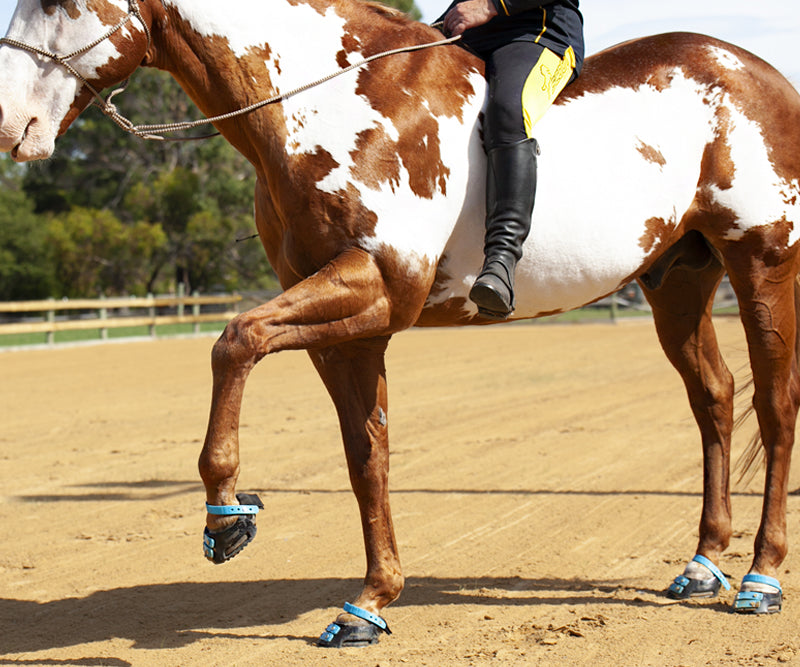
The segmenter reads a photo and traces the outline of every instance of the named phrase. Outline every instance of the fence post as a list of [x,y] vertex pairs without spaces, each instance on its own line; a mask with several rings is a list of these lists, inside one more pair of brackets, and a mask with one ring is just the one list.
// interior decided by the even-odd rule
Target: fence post
[[[195,318],[200,315],[200,304],[196,302],[192,306],[192,313]],[[200,330],[199,322],[195,320],[193,323],[193,334],[198,334]],[[199,297],[199,293],[196,289],[192,293],[192,297]]]
[[[46,312],[46,321],[51,324],[55,322],[55,310],[52,308]],[[48,345],[53,345],[55,341],[55,333],[52,329],[47,332],[46,339]],[[55,303],[55,299],[50,298],[46,301],[53,304]]]
[[[154,338],[156,337],[156,329],[155,325],[156,311],[155,305],[154,304],[149,307],[148,312],[149,316],[152,320],[149,326],[149,335]],[[151,293],[147,293],[147,299],[153,300],[155,296]]]
[[181,281],[177,286],[177,295],[178,299],[177,308],[177,314],[180,318],[184,315],[185,303],[184,305],[185,291],[185,284]]
[[[108,311],[106,307],[101,305],[99,309],[99,317],[101,324],[105,322],[108,318]],[[108,328],[101,326],[100,329],[100,340],[108,340]],[[104,301],[106,297],[103,293],[99,297],[100,301]]]
[[610,314],[612,323],[616,323],[617,319],[618,311],[617,294],[615,291],[611,296],[611,305]]

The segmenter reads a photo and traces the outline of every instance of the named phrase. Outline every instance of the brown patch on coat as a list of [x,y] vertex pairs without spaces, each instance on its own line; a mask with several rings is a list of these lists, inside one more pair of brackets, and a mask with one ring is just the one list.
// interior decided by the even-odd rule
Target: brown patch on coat
[[656,148],[644,143],[641,139],[636,148],[646,161],[656,164],[663,168],[666,164],[666,161],[662,153]]
[[[393,157],[388,159],[381,154],[387,151],[397,156],[408,173],[411,190],[419,197],[431,198],[438,193],[446,194],[450,169],[443,163],[439,138],[439,123],[436,117],[453,117],[463,120],[463,107],[477,92],[466,76],[456,76],[448,79],[447,85],[442,85],[442,71],[482,71],[482,63],[456,46],[438,46],[411,53],[398,54],[372,62],[359,73],[356,93],[366,99],[374,110],[391,121],[398,132],[399,139],[393,143],[382,130],[369,131],[374,143],[360,137],[358,149],[353,154],[354,163],[368,165],[370,188],[379,183],[394,184],[397,175]],[[409,45],[435,42],[443,39],[441,33],[409,20],[404,14],[371,5],[372,12],[365,17],[362,5],[354,6],[342,3],[334,6],[346,20],[345,33],[342,39],[343,51],[336,55],[340,65],[349,64],[348,53],[357,51],[364,57]],[[387,167],[384,174],[374,168],[381,163]],[[354,177],[364,171],[360,166],[354,170]]]
[[732,211],[718,202],[714,190],[726,191],[732,188],[736,168],[732,158],[729,134],[731,127],[730,110],[721,106],[717,112],[717,132],[713,141],[706,145],[701,161],[700,174],[695,200],[696,208],[707,215],[708,224],[714,227],[706,231],[706,235],[713,242],[723,239],[728,232],[736,227],[736,216]]
[[[78,19],[81,15],[81,11],[77,4],[76,0],[40,0],[40,3],[44,12],[48,15],[53,15],[60,9],[66,13],[71,19]],[[93,8],[89,6],[90,12]]]
[[383,183],[388,183],[393,192],[400,182],[400,160],[396,148],[396,143],[389,138],[382,127],[375,127],[358,133],[356,147],[350,154],[354,162],[351,173],[354,178],[374,190],[380,189]]
[[426,304],[413,326],[424,327],[461,326],[480,323],[478,316],[469,314],[471,309],[468,300],[462,297],[448,299],[444,302],[433,304]]
[[639,240],[639,246],[643,249],[646,254],[649,254],[665,240],[669,237],[673,230],[675,221],[667,221],[662,218],[653,217],[645,221],[645,234]]
[[[147,46],[147,38],[137,20],[134,26],[135,30],[131,36],[125,31],[116,31],[107,38],[115,48],[119,55],[97,69],[94,78],[87,78],[92,87],[99,91],[117,84],[126,79],[138,68],[146,56]],[[95,14],[100,21],[109,27],[117,25],[127,13],[105,0],[87,0],[86,9]],[[62,136],[93,99],[93,93],[85,86],[81,86],[67,113],[60,123],[58,134]],[[72,20],[81,17],[81,10],[73,0],[55,0],[51,2],[41,0],[46,12],[53,13],[59,8],[63,9]],[[101,35],[86,36],[87,43]]]

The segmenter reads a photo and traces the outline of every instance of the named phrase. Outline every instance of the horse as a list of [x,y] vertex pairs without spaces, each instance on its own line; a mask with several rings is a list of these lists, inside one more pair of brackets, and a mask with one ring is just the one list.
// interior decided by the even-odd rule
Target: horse
[[[363,587],[319,639],[322,646],[369,645],[389,630],[382,610],[400,595],[404,582],[389,508],[388,400],[384,355],[392,335],[410,327],[487,324],[466,296],[482,260],[485,156],[480,138],[486,87],[482,61],[458,45],[441,45],[441,34],[394,11],[357,0],[239,0],[234,8],[214,0],[19,0],[0,54],[0,148],[19,162],[49,157],[55,141],[102,90],[125,80],[140,66],[166,69],[256,171],[255,225],[284,291],[268,302],[233,318],[213,346],[211,409],[198,469],[206,490],[205,554],[217,563],[231,558],[253,538],[260,499],[235,491],[239,468],[238,425],[247,374],[264,356],[284,350],[305,349],[336,406],[352,488],[360,510],[367,564]],[[587,58],[582,76],[562,94],[535,129],[541,152],[533,228],[517,271],[517,305],[512,319],[536,318],[590,304],[637,279],[651,307],[660,344],[684,383],[703,449],[703,499],[696,554],[668,589],[678,599],[715,595],[727,581],[717,564],[731,537],[730,468],[734,381],[720,353],[712,321],[712,299],[726,271],[737,297],[752,369],[753,401],[766,461],[763,512],[751,564],[733,603],[737,611],[756,614],[780,611],[782,600],[778,569],[786,555],[787,481],[800,395],[798,371],[798,241],[800,231],[800,96],[779,72],[749,52],[710,37],[679,32],[632,40]],[[246,115],[225,115],[256,104]]]

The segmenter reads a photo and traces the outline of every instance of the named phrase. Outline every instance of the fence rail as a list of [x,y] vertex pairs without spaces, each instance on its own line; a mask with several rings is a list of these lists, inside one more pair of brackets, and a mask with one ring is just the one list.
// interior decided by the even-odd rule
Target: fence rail
[[[107,338],[109,329],[124,327],[148,327],[150,336],[156,336],[156,327],[160,325],[192,324],[194,333],[198,332],[200,323],[226,322],[238,314],[232,306],[242,300],[238,294],[201,296],[196,293],[190,296],[179,293],[173,296],[154,296],[126,298],[58,300],[0,302],[0,317],[40,312],[44,315],[41,321],[27,321],[0,322],[0,335],[47,333],[47,343],[53,343],[55,332],[98,330],[102,339]],[[95,311],[97,315],[58,318],[57,314],[67,311]],[[228,306],[223,311],[201,313],[202,306]],[[130,310],[147,310],[143,315],[129,315]],[[175,310],[167,314],[157,311],[166,309]],[[112,312],[125,310],[125,314]]]

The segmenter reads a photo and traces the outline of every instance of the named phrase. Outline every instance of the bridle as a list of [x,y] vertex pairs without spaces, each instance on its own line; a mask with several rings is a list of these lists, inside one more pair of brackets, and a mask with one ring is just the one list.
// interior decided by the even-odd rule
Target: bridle
[[151,32],[140,11],[138,0],[128,0],[128,10],[125,16],[114,26],[105,33],[90,43],[68,54],[57,54],[42,48],[8,37],[0,38],[0,44],[11,46],[37,55],[50,60],[60,65],[81,82],[92,94],[94,98],[93,103],[123,129],[134,134],[138,134],[134,125],[117,111],[116,107],[111,101],[114,96],[124,91],[128,85],[129,79],[124,80],[120,87],[114,90],[105,99],[101,94],[69,61],[89,51],[113,36],[134,18],[139,21],[147,38],[147,47],[146,52],[150,50],[152,43]]
[[130,79],[124,81],[105,98],[68,61],[89,51],[114,35],[134,18],[140,22],[147,38],[147,52],[152,46],[152,37],[151,32],[140,11],[138,0],[128,0],[128,12],[118,23],[100,37],[83,47],[65,55],[60,55],[15,39],[6,37],[0,39],[0,45],[8,45],[35,54],[59,64],[82,83],[94,96],[93,104],[125,131],[146,140],[170,141],[182,141],[204,139],[219,135],[219,131],[208,135],[180,138],[164,138],[163,133],[187,130],[247,114],[268,105],[281,102],[291,97],[365,65],[375,60],[399,53],[406,53],[441,45],[449,44],[460,39],[460,35],[432,42],[402,47],[375,54],[326,76],[289,91],[255,103],[246,107],[224,114],[199,120],[155,125],[136,125],[119,112],[112,99],[127,88]]

